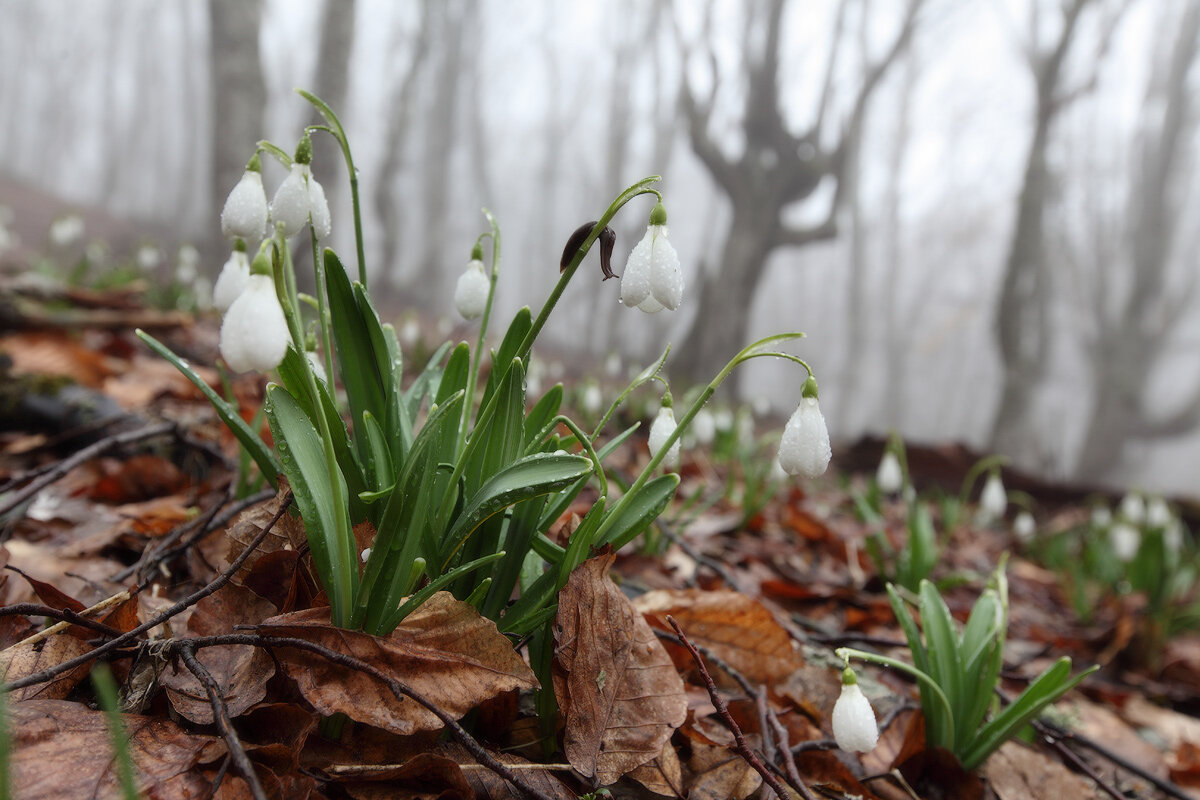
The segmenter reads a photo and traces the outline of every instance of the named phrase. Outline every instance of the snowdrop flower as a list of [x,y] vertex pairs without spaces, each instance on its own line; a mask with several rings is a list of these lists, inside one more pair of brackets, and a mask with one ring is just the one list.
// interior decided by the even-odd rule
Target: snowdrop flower
[[734,418],[731,410],[722,407],[714,416],[714,421],[715,427],[718,432],[725,433],[729,432],[732,428],[734,423]]
[[245,243],[240,239],[235,243],[235,248],[228,260],[224,264],[213,291],[213,304],[220,312],[225,312],[242,292],[249,281],[250,275],[250,263],[245,248]]
[[714,441],[716,433],[716,421],[713,414],[705,408],[701,408],[693,418],[691,428],[697,442],[701,445],[708,446]]
[[54,221],[49,228],[49,237],[53,245],[60,248],[65,248],[77,242],[83,235],[85,231],[85,225],[82,217],[76,214],[70,214]]
[[1170,522],[1172,517],[1171,512],[1165,501],[1160,497],[1154,497],[1146,506],[1146,512],[1145,519],[1146,523],[1149,528],[1166,528]]
[[1000,476],[996,471],[989,475],[980,496],[979,509],[981,516],[988,520],[995,520],[1003,517],[1007,504],[1007,495]]
[[1132,492],[1125,495],[1120,504],[1119,513],[1125,520],[1134,525],[1141,525],[1146,519],[1146,507],[1143,498],[1137,493]]
[[139,266],[143,271],[148,271],[155,268],[159,264],[161,259],[161,255],[159,251],[155,246],[147,244],[139,248],[136,255],[136,259]]
[[869,702],[858,685],[855,673],[848,666],[843,673],[841,693],[835,704],[832,714],[832,726],[835,739],[839,748],[848,752],[868,752],[877,745],[879,733],[876,718]]
[[331,232],[331,216],[323,188],[312,174],[310,165],[311,157],[311,140],[306,133],[298,146],[289,174],[279,186],[270,204],[270,216],[275,223],[283,226],[284,236],[290,236],[298,232],[307,223],[311,222],[313,232],[317,238],[326,238]]
[[267,372],[277,367],[283,359],[290,341],[289,330],[270,275],[257,273],[250,276],[245,288],[229,308],[222,323],[220,335],[220,352],[229,367],[236,372],[254,371]]
[[1032,540],[1036,532],[1036,524],[1032,514],[1023,510],[1015,518],[1013,524],[1013,531],[1019,542],[1026,543]]
[[876,476],[876,483],[879,489],[886,494],[895,494],[903,488],[903,478],[902,469],[897,456],[890,450],[886,450],[878,466]]
[[414,318],[409,317],[400,328],[399,337],[402,345],[407,348],[413,347],[418,343],[421,334],[419,322]]
[[1163,535],[1164,546],[1168,553],[1173,555],[1178,554],[1182,548],[1183,542],[1183,526],[1177,518],[1172,517],[1164,528]]
[[[667,440],[676,429],[677,425],[669,400],[665,400],[651,426],[649,437],[649,447],[652,457],[656,456],[665,444]],[[681,442],[677,439],[670,448],[662,463],[669,468],[677,468],[680,460]]]
[[831,449],[829,435],[825,420],[819,407],[816,380],[810,375],[803,387],[801,401],[787,422],[779,448],[778,457],[781,467],[791,475],[801,474],[814,479],[826,472],[831,456]]
[[1109,543],[1116,558],[1124,562],[1129,562],[1136,556],[1140,546],[1141,534],[1137,528],[1123,520],[1119,520],[1109,528]]
[[677,253],[668,240],[665,208],[660,201],[651,212],[648,229],[641,241],[634,247],[621,280],[620,302],[629,307],[636,307],[648,313],[655,313],[664,309],[676,310],[682,301],[683,281]]
[[372,550],[371,546],[363,549],[361,553],[361,559],[363,563],[367,562],[370,556]]
[[615,378],[620,376],[623,368],[622,361],[620,354],[616,352],[610,352],[606,358],[604,368],[609,377]]
[[1106,528],[1112,523],[1112,513],[1110,509],[1105,506],[1097,506],[1092,509],[1091,516],[1091,523],[1095,528],[1102,529]]
[[261,174],[261,163],[257,152],[249,161],[242,176],[227,197],[221,213],[221,226],[223,235],[229,238],[239,238],[252,241],[262,239],[267,230],[268,220],[268,207]]
[[189,244],[185,244],[178,249],[175,273],[176,280],[184,284],[192,284],[196,279],[200,256],[195,247]]
[[491,283],[484,270],[484,266],[481,260],[473,258],[469,263],[466,270],[459,278],[456,285],[454,296],[455,306],[459,314],[466,320],[472,320],[482,316],[485,310],[491,287]]
[[588,414],[593,416],[600,413],[603,403],[603,397],[600,388],[596,384],[592,383],[586,386],[582,398],[581,404],[584,411]]

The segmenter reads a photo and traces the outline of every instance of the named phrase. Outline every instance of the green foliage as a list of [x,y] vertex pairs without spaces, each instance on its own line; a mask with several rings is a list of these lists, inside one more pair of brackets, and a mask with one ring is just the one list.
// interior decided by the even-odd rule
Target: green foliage
[[917,591],[921,582],[927,579],[940,558],[940,547],[931,512],[928,505],[922,502],[914,502],[908,507],[907,536],[898,551],[892,544],[883,530],[884,520],[872,507],[869,501],[860,495],[855,495],[854,499],[859,513],[868,523],[878,528],[866,539],[866,549],[880,576],[913,592]]
[[104,711],[112,745],[123,797],[127,800],[137,800],[140,796],[136,785],[133,762],[129,749],[128,737],[119,707],[117,688],[107,664],[100,663],[93,667],[91,677],[99,703]]

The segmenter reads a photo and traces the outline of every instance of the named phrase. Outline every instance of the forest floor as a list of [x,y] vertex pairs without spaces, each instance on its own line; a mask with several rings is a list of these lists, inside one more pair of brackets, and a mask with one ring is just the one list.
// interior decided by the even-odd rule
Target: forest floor
[[[879,528],[897,545],[905,538],[904,503],[884,500],[881,525],[867,525],[855,511],[854,492],[864,492],[881,450],[878,442],[845,451],[825,478],[764,492],[760,509],[747,513],[748,487],[736,463],[685,450],[678,508],[666,514],[656,553],[599,554],[580,567],[560,598],[561,606],[604,600],[634,640],[661,641],[686,689],[687,716],[652,759],[609,751],[621,717],[584,720],[571,708],[551,747],[541,735],[526,682],[496,680],[528,669],[496,666],[495,655],[470,648],[487,634],[448,600],[431,602],[384,641],[296,623],[297,613],[320,619],[322,599],[307,566],[303,532],[273,491],[237,498],[237,446],[192,384],[133,338],[133,326],[150,327],[217,388],[215,323],[142,308],[135,292],[110,291],[36,299],[45,314],[9,313],[34,324],[0,334],[0,565],[0,681],[24,683],[6,698],[15,798],[118,797],[118,767],[88,671],[104,660],[121,686],[126,734],[145,797],[256,797],[247,768],[268,797],[508,798],[523,795],[493,770],[501,765],[535,797],[572,798],[590,791],[593,777],[612,776],[615,797],[740,798],[771,793],[745,756],[754,753],[794,797],[1121,798],[1200,797],[1200,638],[1187,632],[1150,646],[1153,619],[1138,593],[1099,592],[1084,622],[1068,596],[1063,575],[1026,556],[1006,525],[959,524],[942,534],[941,560],[933,570],[953,614],[961,623],[1006,550],[1011,604],[1003,689],[1014,695],[1059,655],[1102,668],[1057,705],[1029,743],[1009,742],[972,775],[925,747],[915,685],[898,672],[862,665],[859,672],[883,729],[878,747],[862,756],[839,751],[831,738],[830,715],[840,684],[839,645],[910,657],[864,541]],[[1038,502],[1045,537],[1087,521],[1089,497],[1005,473]],[[916,488],[958,487],[972,460],[959,450],[911,450],[909,459]],[[668,614],[700,649],[729,715],[719,713],[696,661],[667,624]],[[321,714],[346,707],[356,716],[337,742],[319,732]],[[249,420],[261,399],[262,382],[245,376],[232,384]],[[611,469],[632,476],[647,457],[643,438]],[[558,646],[580,658],[612,658],[582,636]],[[588,702],[563,667],[559,704]],[[623,717],[657,714],[650,700],[634,694]],[[401,702],[384,677],[402,681],[415,693]],[[599,750],[580,757],[579,741],[593,735]],[[742,750],[729,730],[732,719],[746,736]],[[43,627],[60,619],[66,629],[47,636]]]

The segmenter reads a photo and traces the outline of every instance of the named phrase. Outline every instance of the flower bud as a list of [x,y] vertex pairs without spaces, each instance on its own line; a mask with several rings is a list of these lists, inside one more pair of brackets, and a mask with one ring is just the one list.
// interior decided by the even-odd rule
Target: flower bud
[[1160,497],[1153,497],[1146,506],[1146,513],[1145,517],[1146,525],[1150,528],[1166,528],[1172,518],[1171,512],[1165,501]]
[[[677,429],[677,425],[672,408],[668,405],[664,405],[659,411],[651,426],[649,437],[649,447],[652,457],[657,455],[671,435]],[[677,468],[680,460],[681,443],[677,439],[668,452],[662,463],[669,468]]]
[[1146,507],[1143,498],[1134,492],[1125,495],[1120,504],[1119,514],[1128,522],[1134,525],[1141,525],[1146,519]]
[[875,716],[869,702],[858,685],[856,676],[850,668],[846,668],[843,674],[842,691],[835,704],[832,714],[832,726],[835,739],[839,748],[848,752],[867,752],[874,749],[878,741],[879,732]]
[[459,278],[456,285],[454,296],[454,303],[459,313],[464,319],[471,320],[479,317],[484,313],[491,286],[490,281],[484,270],[482,260],[471,260],[468,265],[466,270]]
[[1032,515],[1027,511],[1022,510],[1015,518],[1013,524],[1013,531],[1019,542],[1026,543],[1032,540],[1036,533],[1036,523]]
[[876,483],[880,491],[886,494],[894,494],[900,491],[903,486],[903,478],[902,469],[898,459],[891,450],[886,450],[878,466],[876,476]]
[[286,320],[279,302],[271,276],[253,273],[249,278],[245,288],[229,308],[221,327],[220,340],[220,353],[230,368],[236,372],[255,371],[266,372],[278,367],[286,353],[290,338]]
[[250,275],[250,262],[244,249],[240,250],[235,249],[225,263],[215,285],[213,293],[213,304],[220,312],[225,312],[242,292],[249,281]]
[[1136,556],[1141,544],[1141,534],[1137,527],[1124,520],[1117,520],[1108,530],[1109,543],[1115,557],[1122,562],[1132,561]]
[[1007,505],[1007,495],[999,474],[994,472],[989,475],[980,496],[979,507],[980,515],[988,521],[1003,518]]
[[268,207],[262,180],[261,172],[257,169],[257,156],[256,156],[226,199],[221,215],[222,234],[229,238],[239,238],[254,241],[262,238],[267,228],[268,218]]
[[780,466],[788,473],[793,475],[800,474],[814,479],[826,472],[831,456],[831,448],[827,426],[816,397],[803,397],[798,406],[787,422],[779,448],[778,455]]
[[691,425],[692,432],[699,444],[705,446],[709,445],[714,441],[716,433],[716,420],[712,413],[706,408],[701,408],[693,418]]

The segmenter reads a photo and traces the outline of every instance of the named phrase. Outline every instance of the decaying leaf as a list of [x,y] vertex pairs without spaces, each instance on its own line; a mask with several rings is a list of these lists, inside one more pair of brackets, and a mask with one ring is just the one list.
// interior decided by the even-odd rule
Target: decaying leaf
[[[447,743],[438,750],[456,761],[475,793],[476,800],[523,800],[527,796],[492,771],[478,764],[463,746],[457,743]],[[553,800],[577,800],[577,794],[569,789],[552,771],[535,767],[533,763],[513,754],[489,751],[490,755],[506,765],[520,771],[527,784],[534,787]]]
[[569,761],[580,773],[602,785],[611,784],[628,772],[658,757],[672,732],[683,723],[688,708],[683,683],[671,660],[652,630],[608,575],[615,556],[608,553],[586,561],[572,573],[560,596],[555,631],[554,689],[565,720],[564,749]]
[[[669,615],[676,619],[690,640],[704,646],[756,684],[773,684],[783,680],[804,664],[799,651],[789,634],[757,600],[747,595],[735,591],[654,590],[634,600],[634,607],[643,614],[653,618],[656,626],[667,631],[672,630],[664,618]],[[691,662],[690,655],[681,650],[681,667]]]
[[[509,690],[534,688],[538,685],[533,673],[491,621],[481,617],[473,607],[441,591],[405,619],[397,629],[384,638],[338,628],[329,623],[329,608],[317,608],[278,616],[265,621],[258,630],[265,635],[300,637],[366,662],[401,681],[458,719],[484,700]],[[442,728],[441,720],[412,700],[399,701],[385,684],[365,674],[335,665],[315,654],[291,648],[279,648],[275,653],[306,699],[322,714],[344,713],[356,720],[401,734]]]
[[688,765],[694,776],[689,787],[688,800],[743,800],[758,789],[762,782],[762,776],[735,751],[724,747],[696,744],[693,749],[693,755]]
[[673,743],[668,739],[660,755],[653,760],[641,765],[628,773],[628,777],[637,782],[650,791],[658,795],[683,798],[685,794],[680,760]]
[[1088,800],[1097,797],[1094,784],[1085,778],[1070,771],[1059,759],[1046,756],[1028,747],[1010,741],[1000,747],[987,761],[982,772],[998,800],[1026,800],[1030,798]]
[[[26,800],[61,800],[65,798],[99,798],[120,797],[119,780],[112,752],[110,735],[103,712],[90,710],[83,704],[59,700],[31,700],[9,705],[12,735],[12,772],[14,796]],[[215,737],[186,734],[171,721],[127,714],[123,717],[141,796],[149,800],[171,800],[181,797],[210,797],[211,786],[194,767],[219,759],[225,752],[225,744]]]
[[[282,485],[276,497],[266,502],[248,509],[239,514],[227,530],[228,551],[225,557],[227,563],[232,563],[279,512],[280,505],[288,491]],[[302,524],[298,518],[285,513],[278,520],[264,539],[234,575],[234,584],[241,584],[256,562],[267,554],[282,550],[298,551],[307,546],[307,538]]]
[[[92,650],[93,646],[78,638],[66,635],[55,635],[32,644],[16,645],[0,652],[0,683],[9,683],[55,666]],[[12,701],[22,701],[36,698],[57,700],[67,697],[75,686],[87,676],[91,662],[80,665],[74,669],[47,682],[26,687],[15,691],[9,696]]]

